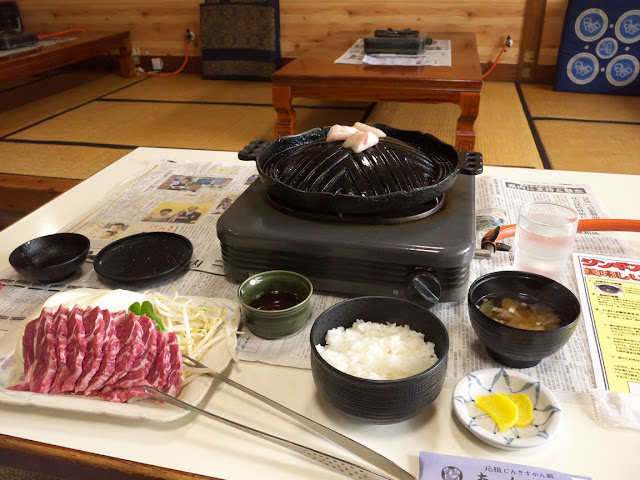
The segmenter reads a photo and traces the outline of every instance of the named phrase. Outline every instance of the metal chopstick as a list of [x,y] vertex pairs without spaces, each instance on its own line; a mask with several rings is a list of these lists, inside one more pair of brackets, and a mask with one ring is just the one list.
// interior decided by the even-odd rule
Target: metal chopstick
[[149,386],[143,386],[144,392],[152,398],[166,402],[175,406],[219,421],[223,423],[271,442],[300,454],[309,459],[331,468],[344,475],[364,480],[394,480],[389,477],[374,472],[351,462],[304,446],[230,420],[194,406],[180,400],[157,389]]
[[207,370],[206,374],[242,391],[247,394],[263,402],[282,413],[298,421],[320,435],[330,440],[349,451],[355,454],[369,463],[402,480],[416,480],[412,475],[387,458],[365,446],[284,406],[218,373],[214,370],[188,356],[183,354],[183,362],[186,366],[200,368]]

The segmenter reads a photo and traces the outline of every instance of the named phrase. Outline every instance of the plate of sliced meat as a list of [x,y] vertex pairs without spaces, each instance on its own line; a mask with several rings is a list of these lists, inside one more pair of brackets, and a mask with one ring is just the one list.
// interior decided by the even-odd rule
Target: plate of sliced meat
[[[79,289],[56,294],[47,300],[40,311],[0,338],[0,403],[41,407],[92,414],[103,414],[126,418],[137,418],[163,422],[175,420],[185,415],[186,411],[148,398],[142,387],[150,385],[191,404],[201,402],[212,383],[212,378],[183,369],[182,353],[194,356],[217,371],[223,371],[235,357],[236,335],[240,317],[239,306],[231,300],[200,297],[169,297],[151,292],[141,293],[122,290]],[[135,313],[140,304],[146,307],[144,312]]]

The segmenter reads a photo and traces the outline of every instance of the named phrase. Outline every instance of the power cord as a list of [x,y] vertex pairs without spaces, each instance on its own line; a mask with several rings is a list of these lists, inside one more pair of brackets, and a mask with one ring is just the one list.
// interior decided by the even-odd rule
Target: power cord
[[513,43],[513,41],[510,35],[508,35],[502,48],[495,61],[486,72],[482,75],[482,79],[486,78],[493,70],[497,65],[500,60],[506,49],[511,47]]
[[79,28],[75,28],[73,29],[69,29],[49,34],[42,35],[38,35],[38,40],[48,39],[49,38],[68,35],[69,34],[80,33],[84,33],[87,31],[84,29]]
[[184,59],[182,64],[176,71],[172,72],[148,72],[144,71],[141,67],[138,67],[138,72],[145,75],[149,76],[160,77],[167,77],[176,75],[182,72],[186,66],[188,61],[189,56],[189,52],[188,48],[191,41],[194,40],[195,36],[188,28],[185,35],[185,54]]

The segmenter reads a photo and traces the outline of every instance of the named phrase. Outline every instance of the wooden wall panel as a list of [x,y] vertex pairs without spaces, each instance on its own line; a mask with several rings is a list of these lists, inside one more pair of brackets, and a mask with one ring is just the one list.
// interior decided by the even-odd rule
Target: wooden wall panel
[[[396,28],[413,27],[427,33],[431,31],[472,31],[476,33],[481,63],[494,61],[508,34],[514,39],[514,46],[503,55],[501,64],[517,64],[519,37],[522,28],[525,0],[376,0],[372,1],[354,0],[280,0],[282,52],[284,57],[294,57],[337,30],[359,30],[392,27]],[[20,0],[20,7],[26,29],[38,33],[48,33],[68,28],[81,28],[110,31],[129,30],[132,36],[132,47],[138,49],[142,55],[184,55],[184,32],[188,28],[196,33],[196,40],[192,47],[192,55],[199,55],[199,4],[205,0],[92,0]]]
[[543,27],[538,60],[539,65],[556,65],[559,46],[561,38],[562,30],[565,14],[567,8],[568,0],[547,0],[544,23]]
[[494,60],[508,35],[514,39],[515,46],[503,56],[503,63],[517,63],[517,48],[524,10],[524,1],[442,1],[406,0],[386,1],[382,0],[365,2],[337,0],[324,0],[320,2],[310,2],[306,0],[281,0],[282,48],[284,56],[295,56],[335,32],[341,30],[356,31],[390,27],[395,28],[413,27],[425,33],[432,31],[472,31],[476,33],[480,58],[483,63]]

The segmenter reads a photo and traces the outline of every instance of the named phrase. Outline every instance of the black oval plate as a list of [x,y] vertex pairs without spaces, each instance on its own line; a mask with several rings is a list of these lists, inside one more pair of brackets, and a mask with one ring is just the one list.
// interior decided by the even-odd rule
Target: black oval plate
[[185,237],[178,234],[162,232],[151,232],[132,235],[116,241],[103,248],[94,259],[94,269],[101,276],[109,280],[124,283],[134,283],[160,279],[176,273],[184,268],[190,261],[193,251],[193,244]]

